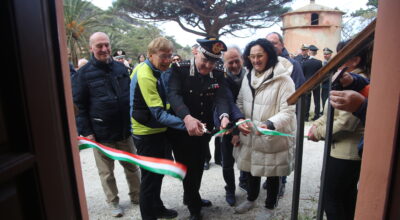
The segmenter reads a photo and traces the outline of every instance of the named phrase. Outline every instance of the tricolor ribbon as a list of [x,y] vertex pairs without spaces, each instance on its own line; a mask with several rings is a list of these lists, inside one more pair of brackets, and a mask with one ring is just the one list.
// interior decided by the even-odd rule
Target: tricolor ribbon
[[114,160],[124,161],[135,164],[142,168],[155,173],[167,175],[183,180],[185,177],[187,170],[186,166],[184,165],[170,160],[151,157],[141,156],[123,151],[111,148],[103,145],[96,142],[83,137],[78,137],[79,150],[83,150],[89,148],[94,148],[99,150],[108,157]]
[[[241,124],[249,122],[250,123],[255,127],[257,131],[264,135],[284,136],[291,137],[295,137],[292,135],[280,132],[273,130],[271,130],[263,128],[256,126],[254,122],[253,122],[249,119],[247,119],[236,123],[235,122],[235,126],[239,126]],[[217,136],[229,130],[227,129],[223,129],[221,130],[213,135],[213,136]]]

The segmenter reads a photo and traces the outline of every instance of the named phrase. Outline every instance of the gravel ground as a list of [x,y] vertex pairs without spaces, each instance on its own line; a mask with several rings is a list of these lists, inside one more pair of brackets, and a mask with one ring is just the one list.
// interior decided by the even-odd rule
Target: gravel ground
[[[225,184],[222,175],[222,167],[212,162],[210,169],[204,172],[200,193],[203,198],[208,199],[214,203],[212,207],[202,209],[203,219],[207,220],[216,219],[220,220],[229,219],[254,219],[258,212],[263,208],[263,204],[266,197],[266,191],[262,189],[258,198],[256,207],[247,213],[243,214],[234,214],[234,209],[225,202],[225,192],[224,188]],[[303,162],[299,214],[299,219],[312,219],[316,214],[320,182],[320,175],[322,164],[322,158],[324,142],[310,142],[305,139],[304,143]],[[115,219],[110,214],[100,182],[94,160],[92,150],[88,149],[80,152],[86,196],[89,214],[90,219]],[[180,180],[165,175],[163,182],[161,199],[162,198],[166,207],[176,209],[179,214],[177,219],[186,219],[190,216],[187,208],[182,203],[183,188]],[[128,189],[122,167],[116,162],[115,174],[119,191],[120,203],[125,212],[124,216],[118,219],[141,219],[138,205],[131,206],[128,195]],[[279,200],[279,204],[276,209],[274,219],[290,219],[293,182],[294,172],[287,178],[286,191],[284,197]],[[236,191],[237,205],[246,200],[246,193],[238,188]],[[236,181],[240,173],[235,166]],[[210,145],[211,152],[214,151],[213,139]],[[308,131],[309,125],[306,125],[305,131]]]

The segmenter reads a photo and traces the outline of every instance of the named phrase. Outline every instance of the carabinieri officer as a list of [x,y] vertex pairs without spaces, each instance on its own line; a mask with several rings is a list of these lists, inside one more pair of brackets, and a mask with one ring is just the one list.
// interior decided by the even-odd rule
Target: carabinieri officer
[[203,171],[206,149],[211,136],[207,131],[211,131],[214,127],[213,118],[213,112],[215,108],[221,121],[221,128],[225,128],[229,122],[229,103],[226,96],[227,86],[225,81],[222,62],[218,62],[221,56],[221,51],[226,51],[226,47],[225,43],[215,38],[197,39],[197,41],[200,45],[197,53],[191,60],[173,64],[170,70],[169,88],[167,97],[174,113],[184,121],[187,131],[181,131],[173,129],[169,129],[168,138],[171,143],[175,158],[179,162],[185,164],[188,168],[186,177],[183,181],[184,193],[184,203],[187,205],[191,215],[189,219],[201,219],[201,208],[205,206],[212,206],[211,202],[207,200],[202,200],[199,192]]

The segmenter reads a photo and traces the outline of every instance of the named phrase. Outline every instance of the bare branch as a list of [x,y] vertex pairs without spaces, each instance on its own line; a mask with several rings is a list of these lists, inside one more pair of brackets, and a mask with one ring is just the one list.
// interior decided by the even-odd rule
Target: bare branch
[[190,29],[183,25],[179,19],[173,21],[177,22],[180,27],[184,30],[191,33],[202,36],[206,36],[207,35],[203,32],[200,32]]
[[117,0],[116,5],[123,11],[132,13],[136,17],[158,21],[174,21],[178,23],[183,30],[199,35],[220,36],[224,34],[232,34],[236,31],[248,28],[263,28],[271,26],[280,19],[280,15],[289,9],[283,5],[293,0],[239,0],[235,1],[223,0]]

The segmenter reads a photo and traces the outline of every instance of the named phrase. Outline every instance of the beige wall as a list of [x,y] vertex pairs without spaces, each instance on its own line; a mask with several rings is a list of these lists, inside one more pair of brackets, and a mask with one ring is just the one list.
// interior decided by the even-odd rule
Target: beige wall
[[318,47],[320,50],[318,51],[317,58],[323,60],[322,49],[327,47],[335,52],[337,43],[340,41],[341,33],[342,21],[341,12],[331,12],[314,12],[319,14],[319,25],[311,25],[311,12],[303,13],[288,13],[282,17],[283,21],[283,31],[285,47],[287,48],[290,53],[297,53],[300,48],[302,44],[312,44]]

